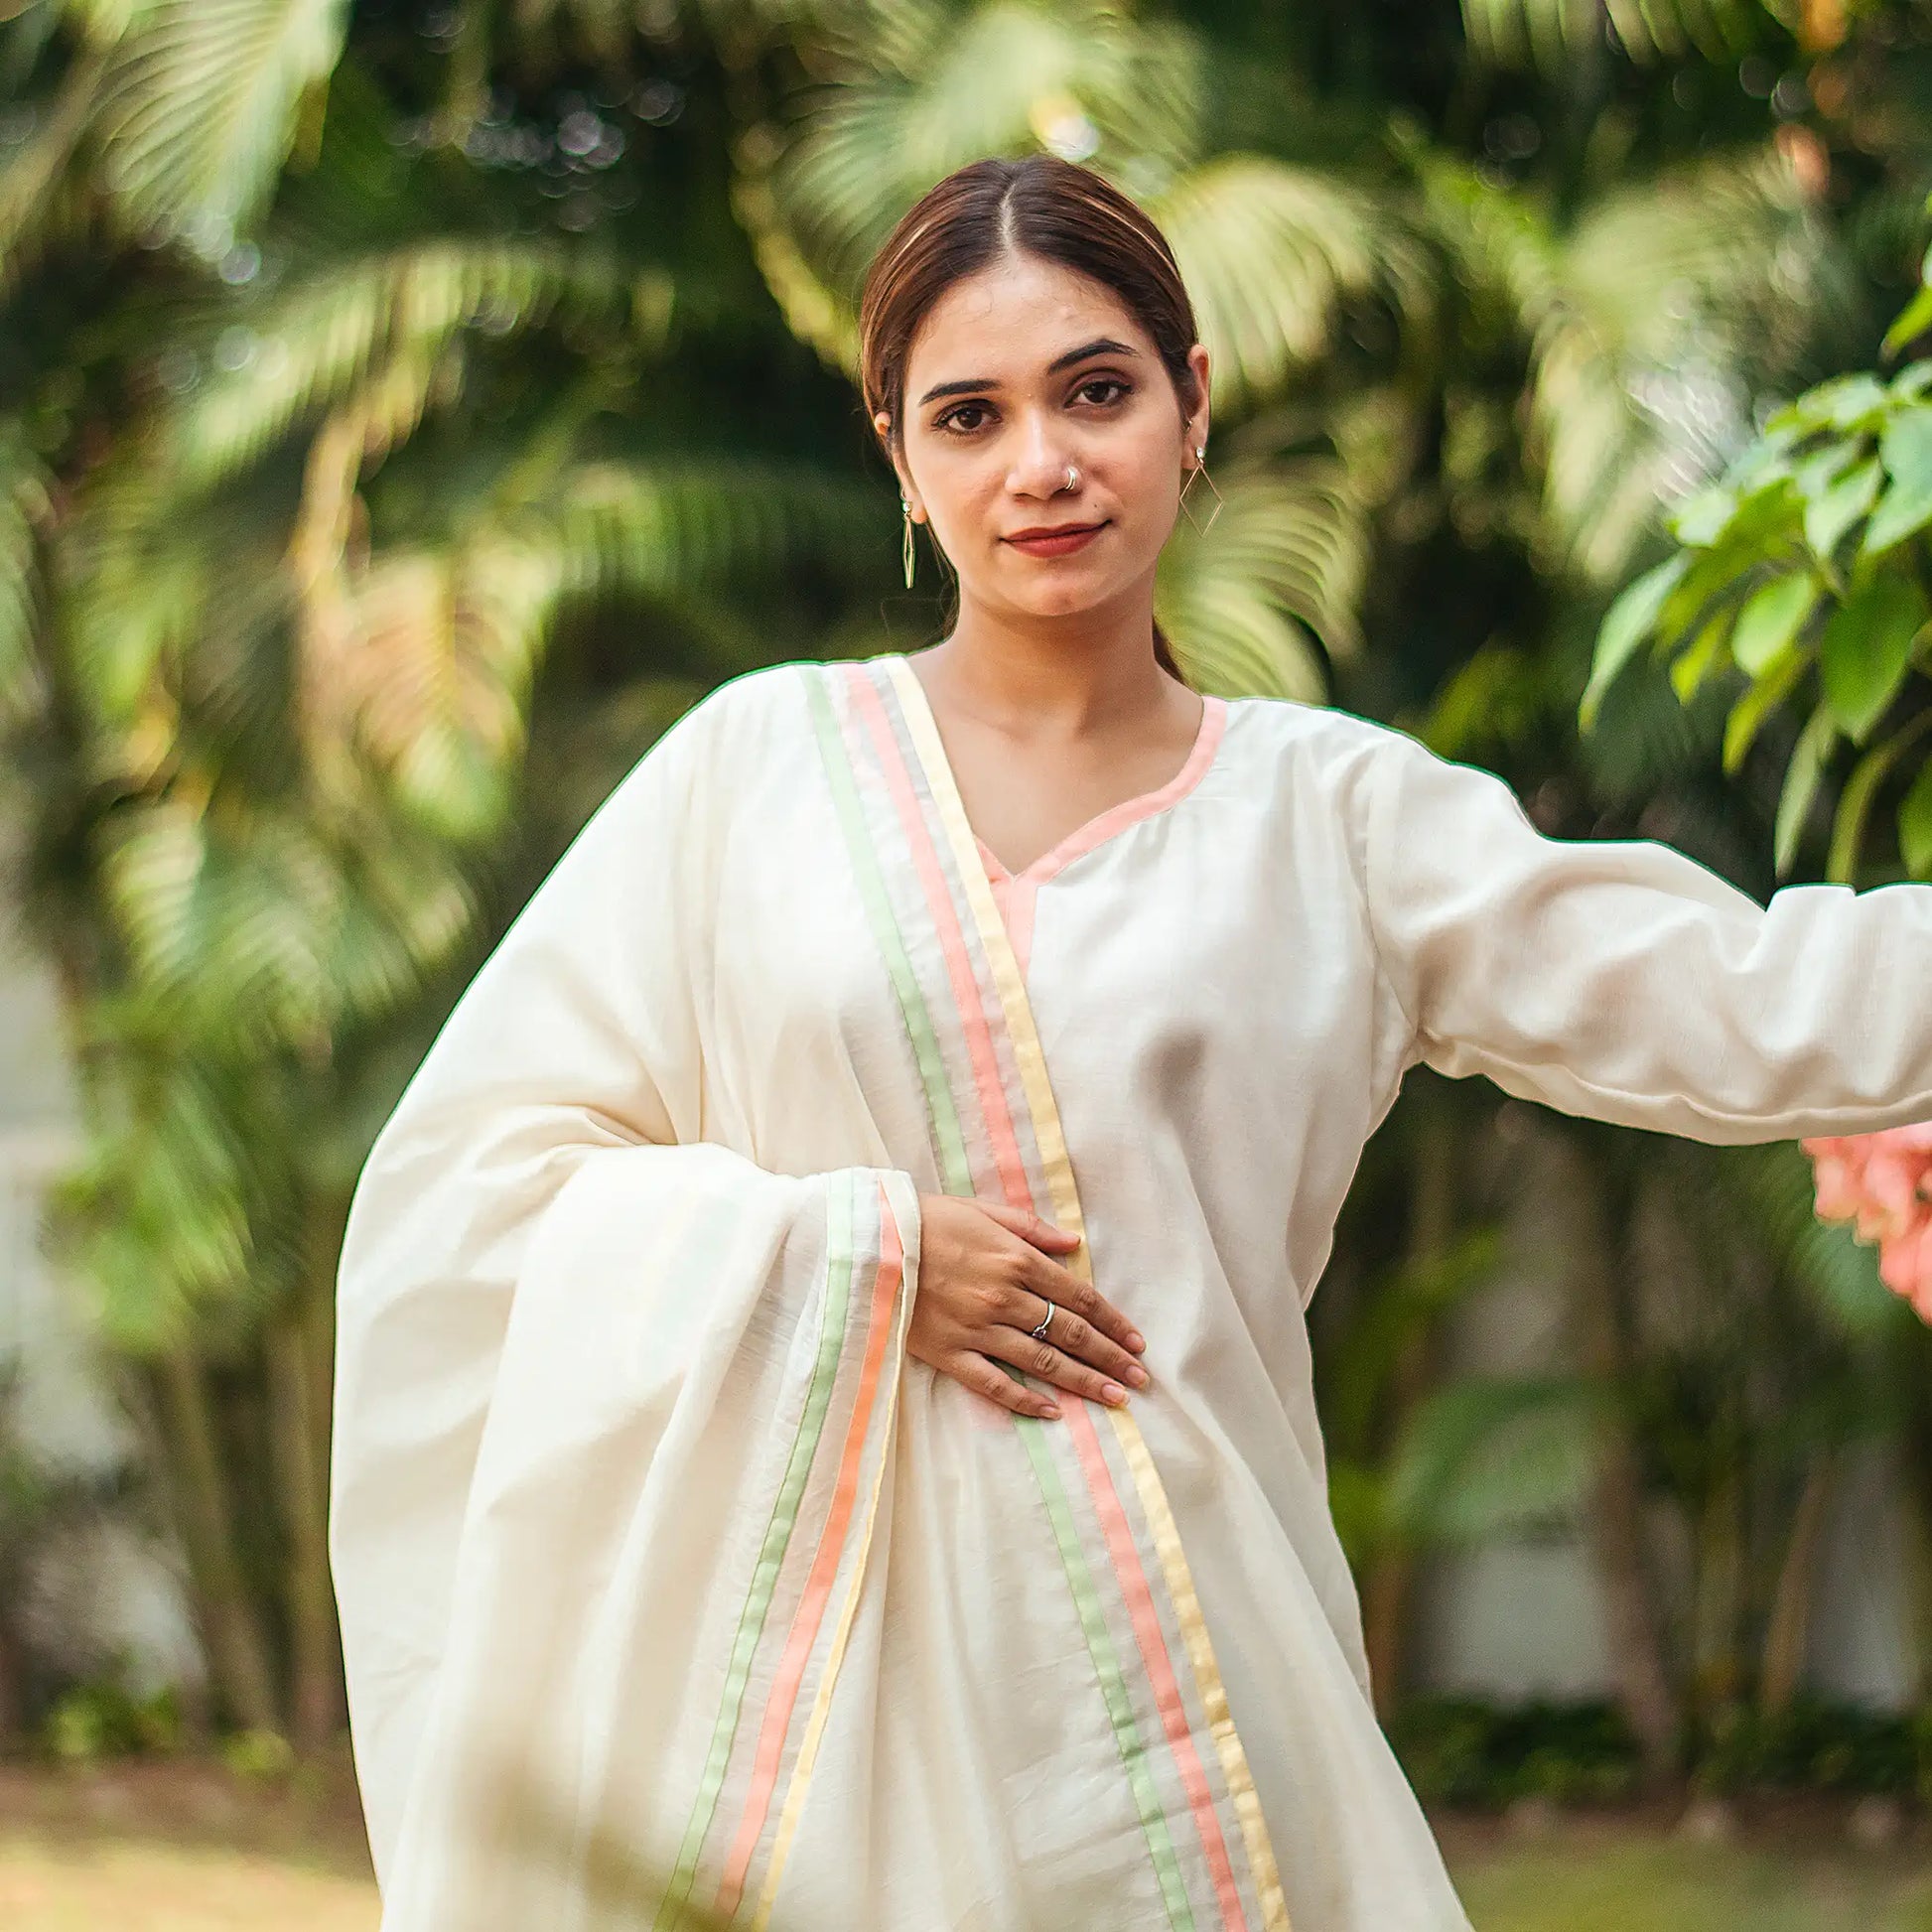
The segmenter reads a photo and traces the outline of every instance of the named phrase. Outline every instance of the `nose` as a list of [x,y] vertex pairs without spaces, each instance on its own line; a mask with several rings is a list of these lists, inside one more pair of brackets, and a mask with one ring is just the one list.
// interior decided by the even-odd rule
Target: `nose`
[[1042,411],[1027,411],[1020,422],[1018,438],[1008,476],[1008,486],[1016,495],[1044,498],[1066,489],[1070,459],[1055,432],[1055,427]]

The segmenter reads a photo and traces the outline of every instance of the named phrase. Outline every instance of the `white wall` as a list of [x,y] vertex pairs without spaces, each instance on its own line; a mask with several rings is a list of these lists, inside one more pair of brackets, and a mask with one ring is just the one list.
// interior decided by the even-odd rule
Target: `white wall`
[[[1420,1685],[1447,1694],[1507,1699],[1607,1697],[1611,1690],[1605,1626],[1590,1555],[1580,1536],[1500,1541],[1431,1561],[1421,1582],[1414,1665]],[[1882,1447],[1850,1457],[1834,1497],[1815,1581],[1803,1681],[1825,1697],[1893,1711],[1909,1708],[1916,1696],[1902,1492],[1889,1453]],[[1497,1278],[1460,1306],[1449,1318],[1444,1365],[1449,1373],[1527,1374],[1563,1372],[1576,1358],[1564,1318],[1573,1292],[1553,1271],[1576,1246],[1564,1223],[1565,1179],[1560,1158],[1530,1128],[1508,1151],[1518,1184],[1506,1229],[1504,1264]],[[1652,1524],[1654,1555],[1667,1575],[1688,1561],[1661,1520]]]

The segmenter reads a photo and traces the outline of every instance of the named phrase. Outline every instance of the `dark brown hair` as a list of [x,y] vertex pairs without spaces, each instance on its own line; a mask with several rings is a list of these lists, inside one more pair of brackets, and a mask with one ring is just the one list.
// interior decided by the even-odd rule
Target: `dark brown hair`
[[[1183,422],[1199,407],[1199,388],[1186,356],[1198,336],[1193,311],[1171,248],[1157,226],[1138,206],[1094,171],[1043,153],[1017,160],[989,158],[962,167],[935,185],[898,221],[869,266],[860,305],[861,388],[869,419],[882,411],[889,417],[888,449],[901,442],[906,365],[911,342],[924,316],[950,286],[994,263],[1004,253],[1019,250],[1078,271],[1111,289],[1146,330],[1177,393]],[[1156,621],[1153,641],[1158,662],[1174,677],[1182,677],[1167,637]]]

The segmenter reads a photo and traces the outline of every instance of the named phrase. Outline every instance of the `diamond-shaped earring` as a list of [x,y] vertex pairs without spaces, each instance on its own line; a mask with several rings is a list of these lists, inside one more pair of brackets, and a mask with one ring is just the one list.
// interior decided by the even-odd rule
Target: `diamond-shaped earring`
[[[1195,450],[1196,464],[1179,493],[1178,506],[1198,533],[1204,534],[1220,512],[1225,499],[1206,471],[1204,463],[1204,446],[1197,446]],[[1196,477],[1203,478],[1216,500],[1204,523],[1198,521],[1187,507],[1187,498]]]
[[908,499],[901,495],[902,517],[902,561],[905,587],[909,590],[913,585],[915,561],[913,528]]

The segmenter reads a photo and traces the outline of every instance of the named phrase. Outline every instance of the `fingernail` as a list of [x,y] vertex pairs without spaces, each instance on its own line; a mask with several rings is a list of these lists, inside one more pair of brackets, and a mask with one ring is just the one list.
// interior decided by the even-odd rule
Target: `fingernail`
[[1137,1351],[1145,1348],[1145,1338],[1138,1330],[1130,1331],[1127,1345]]
[[1150,1378],[1145,1368],[1137,1364],[1127,1371],[1128,1380],[1137,1387],[1146,1386]]
[[1112,1382],[1105,1382],[1103,1386],[1103,1395],[1109,1403],[1117,1405],[1125,1402],[1127,1398],[1126,1390],[1119,1385]]
[[1059,1419],[1061,1412],[1057,1404],[1050,1404],[1044,1409],[1041,1419]]

